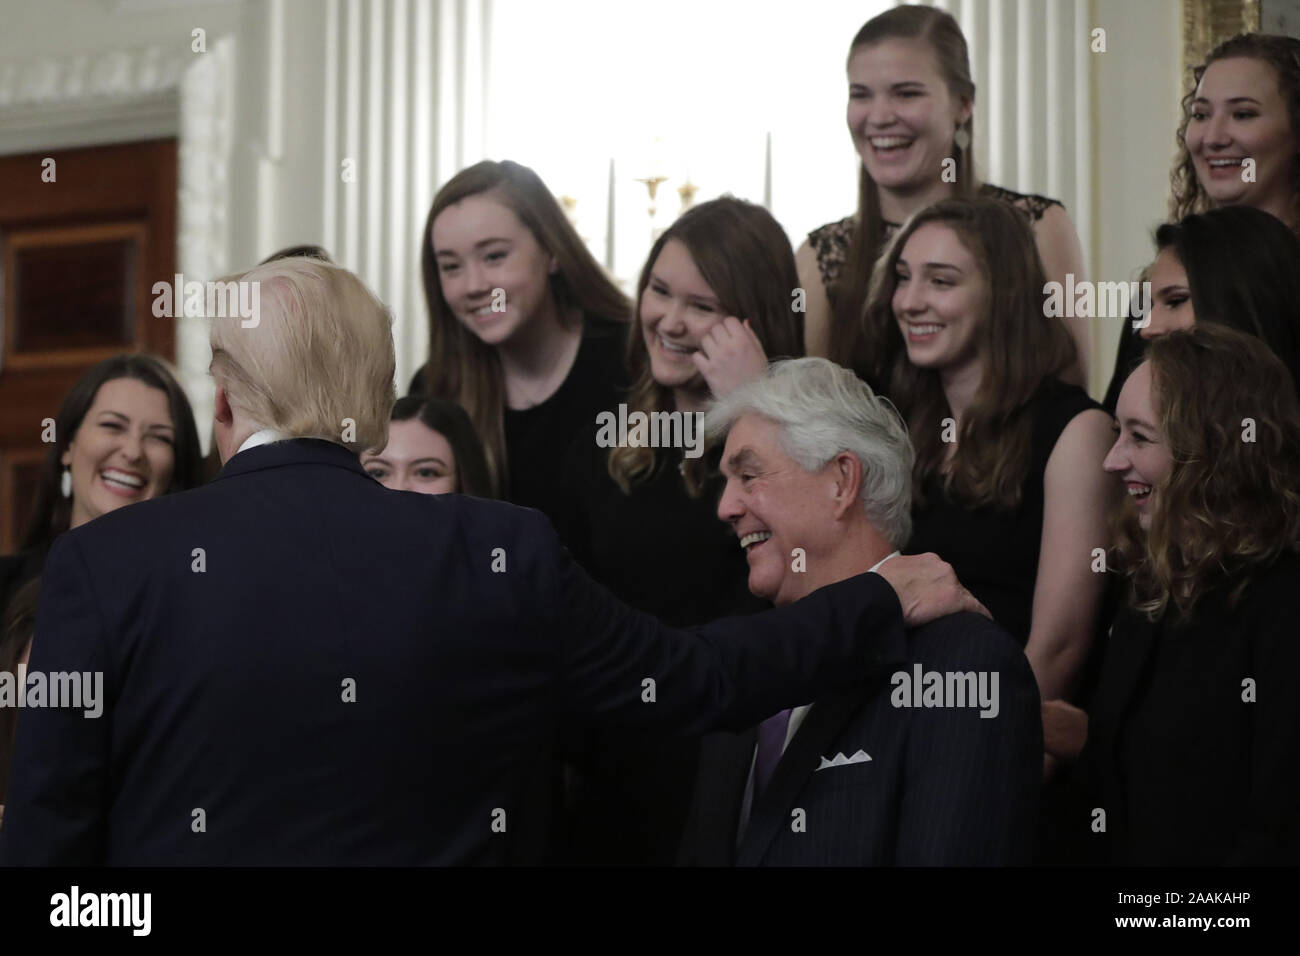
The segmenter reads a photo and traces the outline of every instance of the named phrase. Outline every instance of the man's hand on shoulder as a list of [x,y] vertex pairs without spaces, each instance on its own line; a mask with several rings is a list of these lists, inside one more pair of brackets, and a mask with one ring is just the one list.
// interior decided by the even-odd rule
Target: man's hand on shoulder
[[909,627],[917,627],[944,616],[964,611],[972,611],[991,618],[988,611],[957,579],[951,566],[933,553],[918,555],[902,555],[886,560],[875,573],[881,574],[895,591],[902,607],[905,625]]

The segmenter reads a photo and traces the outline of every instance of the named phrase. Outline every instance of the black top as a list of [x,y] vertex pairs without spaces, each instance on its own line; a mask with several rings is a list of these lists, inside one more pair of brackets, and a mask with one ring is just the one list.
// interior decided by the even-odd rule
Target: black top
[[[560,473],[564,452],[580,432],[595,434],[597,412],[614,408],[626,383],[623,360],[628,325],[586,319],[584,324],[583,338],[569,374],[551,397],[531,408],[520,410],[505,409],[503,422],[507,461],[506,485],[502,500],[540,510],[554,521],[562,496]],[[410,395],[427,394],[422,367],[411,380]]]
[[616,408],[617,396],[625,378],[623,359],[627,326],[586,321],[582,342],[570,372],[556,392],[539,405],[523,410],[505,409],[504,428],[508,465],[508,483],[504,499],[522,506],[536,508],[554,520],[562,498],[561,469],[563,453],[579,434],[595,434],[598,411]]
[[[808,241],[815,254],[823,284],[832,305],[836,302],[839,284],[851,244],[857,219],[855,214],[819,227],[808,234]],[[1059,201],[1034,194],[1021,194],[989,183],[979,187],[978,196],[1005,202],[1021,210],[1033,224],[1037,223],[1051,206],[1063,206]],[[884,240],[888,241],[900,227],[899,223],[885,221]]]
[[769,606],[748,591],[748,563],[732,528],[717,517],[717,506],[724,483],[716,468],[719,448],[711,456],[710,476],[699,498],[690,497],[679,467],[684,461],[681,449],[658,449],[654,474],[633,485],[626,495],[607,471],[609,450],[597,446],[593,435],[580,437],[571,444],[564,467],[565,503],[554,519],[561,537],[579,564],[626,603],[675,626],[690,626],[731,614],[760,610]]
[[1097,695],[1092,707],[1082,766],[1094,788],[1094,806],[1105,809],[1111,862],[1138,865],[1244,865],[1300,862],[1300,642],[1296,641],[1295,621],[1300,615],[1300,556],[1289,552],[1256,577],[1236,607],[1227,607],[1227,587],[1214,588],[1200,599],[1189,622],[1172,609],[1156,624],[1129,607],[1120,614],[1111,632]]
[[974,509],[951,501],[943,491],[941,477],[931,477],[924,486],[926,506],[914,508],[912,537],[904,553],[913,554],[933,552],[952,565],[958,579],[987,607],[995,619],[1024,647],[1029,636],[1042,533],[1044,504],[1044,480],[1048,459],[1067,424],[1081,412],[1099,407],[1082,388],[1052,379],[1044,381],[1029,402],[1033,423],[1028,469],[1022,486],[1020,507],[1012,511],[986,506]]
[[1146,342],[1134,328],[1132,322],[1133,317],[1131,314],[1123,324],[1118,345],[1115,365],[1110,383],[1102,403],[1105,410],[1113,415],[1116,408],[1119,394],[1129,375],[1145,358]]
[[[690,498],[678,466],[683,459],[681,450],[658,450],[655,472],[625,495],[607,471],[608,449],[598,447],[593,436],[576,439],[567,455],[564,480],[569,503],[557,521],[560,536],[580,565],[625,603],[676,626],[698,625],[720,617],[761,610],[770,605],[748,593],[748,565],[734,532],[715,514],[723,483],[715,468],[700,497]],[[607,865],[670,865],[674,860],[689,807],[697,767],[698,739],[657,736],[634,730],[595,726],[566,735],[565,752],[573,768],[560,862]]]

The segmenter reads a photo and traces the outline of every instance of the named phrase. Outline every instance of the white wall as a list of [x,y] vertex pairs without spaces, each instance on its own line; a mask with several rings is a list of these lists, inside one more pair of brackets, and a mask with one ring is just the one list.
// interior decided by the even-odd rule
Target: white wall
[[[660,186],[658,225],[670,221],[678,206],[677,190],[688,170],[701,202],[728,190],[761,202],[763,190],[763,132],[773,130],[772,210],[797,246],[809,229],[854,210],[857,160],[844,125],[844,58],[848,43],[864,21],[890,4],[817,0],[817,16],[792,16],[789,3],[663,0],[649,17],[643,7],[583,0],[562,0],[572,16],[556,17],[557,4],[494,0],[489,157],[514,159],[533,166],[558,195],[576,196],[578,227],[599,254],[605,247],[609,159],[617,158],[615,272],[624,281],[636,274],[651,240],[645,186],[634,181],[656,161],[669,180]],[[1096,281],[1127,279],[1150,258],[1149,229],[1163,218],[1181,90],[1181,0],[930,0],[955,15],[967,36],[977,88],[976,148],[979,171],[986,180],[1020,191],[1041,193],[1064,201],[1080,231],[1087,274]],[[1111,374],[1119,328],[1116,320],[1098,319],[1093,335],[1091,389],[1100,396]],[[1106,29],[1106,53],[1091,52],[1092,29]],[[650,145],[653,134],[665,139],[656,152]]]
[[239,71],[229,214],[232,268],[254,263],[281,247],[304,243],[322,244],[336,261],[357,273],[393,312],[399,394],[427,355],[427,319],[420,279],[420,238],[435,189],[462,167],[483,158],[483,24],[487,18],[486,0],[247,0],[238,40]]
[[657,227],[670,223],[680,207],[679,187],[688,179],[697,187],[697,204],[727,192],[755,202],[764,202],[766,134],[772,137],[772,209],[797,247],[809,230],[851,213],[856,205],[856,156],[845,123],[845,62],[851,38],[866,20],[890,6],[889,0],[814,0],[803,9],[787,0],[659,0],[651,6],[611,0],[493,0],[491,110],[486,152],[493,159],[513,159],[533,168],[556,194],[577,198],[577,227],[603,262],[607,235],[610,159],[616,160],[614,273],[625,282],[638,274],[651,244],[648,189],[636,180],[653,172],[669,179],[659,186]]
[[6,154],[177,136],[180,129],[178,93],[182,76],[203,56],[234,33],[242,12],[239,0],[196,2],[189,0],[0,0],[0,153]]
[[[1093,198],[1092,277],[1100,281],[1130,280],[1153,258],[1152,231],[1165,217],[1182,91],[1181,0],[1092,0],[1092,22],[1107,30],[1107,53],[1094,55]],[[1092,384],[1093,395],[1102,395],[1113,370],[1121,320],[1096,319]]]
[[[424,318],[411,246],[433,190],[460,166],[484,155],[532,164],[557,193],[579,196],[579,228],[603,251],[609,158],[618,157],[619,229],[633,230],[616,243],[617,273],[634,275],[649,239],[643,170],[651,134],[666,136],[660,206],[671,217],[679,202],[675,190],[688,171],[703,201],[727,189],[760,201],[763,189],[763,132],[773,130],[773,210],[796,243],[808,229],[853,210],[855,157],[843,124],[843,49],[859,25],[885,3],[817,0],[817,16],[794,16],[786,0],[666,0],[647,18],[645,8],[583,0],[475,2],[466,9],[490,11],[491,21],[453,17],[455,5],[423,0],[227,0],[189,3],[184,0],[0,0],[0,86],[24,62],[155,46],[188,52],[191,29],[204,26],[210,44],[239,35],[237,109],[227,215],[231,268],[291,242],[320,241],[361,274],[399,311],[399,372],[404,376],[421,358]],[[976,134],[984,170],[1006,186],[1087,200],[1070,210],[1084,227],[1089,274],[1099,280],[1127,279],[1151,257],[1149,230],[1163,218],[1180,95],[1181,0],[1026,0],[941,0],[968,30],[984,113],[995,102],[1014,102],[1000,129],[984,121]],[[1055,43],[1077,44],[1080,22],[1107,29],[1107,52],[1090,55],[1092,114],[1083,131],[1051,129],[1052,116],[1022,87],[1065,82],[1075,69],[1050,52],[1030,51],[1038,68],[1026,77],[1009,36],[1016,24],[1042,19]],[[1098,394],[1109,378],[1119,329],[1113,320],[1096,320],[1092,387]],[[487,67],[490,72],[486,104],[453,121],[454,97]],[[332,165],[355,150],[364,161],[357,190],[339,184]],[[1092,157],[1054,170],[1040,139],[1019,150],[1022,129],[1060,144],[1056,155]],[[476,39],[484,24],[494,32],[486,63],[456,64],[459,40],[478,58]],[[349,84],[362,106],[349,113]],[[991,70],[996,48],[1007,65]]]

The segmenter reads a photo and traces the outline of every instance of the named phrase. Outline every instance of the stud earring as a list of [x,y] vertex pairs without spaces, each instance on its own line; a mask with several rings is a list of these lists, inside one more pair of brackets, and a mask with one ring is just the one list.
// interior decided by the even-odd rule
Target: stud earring
[[71,497],[72,487],[72,481],[69,467],[65,466],[62,473],[60,486],[62,495],[65,499]]

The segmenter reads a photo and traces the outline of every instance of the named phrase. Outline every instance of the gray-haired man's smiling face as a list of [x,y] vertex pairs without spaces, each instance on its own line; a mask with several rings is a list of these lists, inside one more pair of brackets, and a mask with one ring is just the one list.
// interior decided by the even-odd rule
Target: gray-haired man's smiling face
[[830,558],[842,538],[842,529],[837,522],[838,500],[837,495],[838,473],[835,460],[816,472],[806,471],[785,452],[780,440],[780,426],[758,415],[746,414],[736,421],[728,435],[722,461],[726,485],[718,507],[718,517],[732,525],[745,552],[750,569],[748,585],[752,593],[783,607],[837,578],[827,576],[831,566]]

